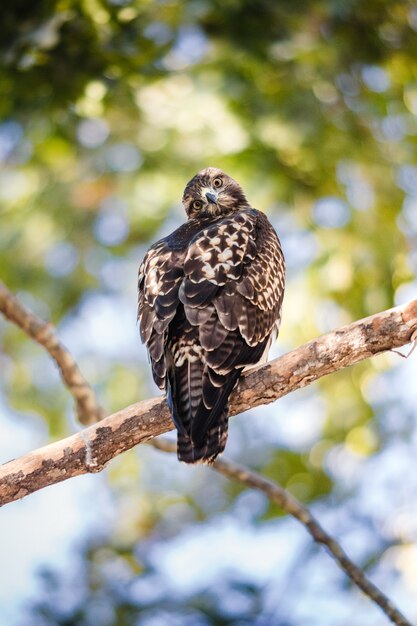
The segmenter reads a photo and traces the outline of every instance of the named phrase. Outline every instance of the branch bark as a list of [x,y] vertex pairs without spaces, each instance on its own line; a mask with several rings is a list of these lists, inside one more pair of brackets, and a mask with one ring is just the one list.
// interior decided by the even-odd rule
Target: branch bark
[[[390,309],[345,326],[322,336],[266,364],[248,371],[231,397],[230,414],[234,415],[260,405],[267,404],[328,374],[385,351],[395,349],[415,340],[417,333],[417,299],[405,305]],[[164,398],[154,398],[131,405],[74,435],[46,446],[0,466],[0,505],[16,500],[47,486],[84,473],[101,471],[112,458],[140,443],[170,430],[174,427]]]

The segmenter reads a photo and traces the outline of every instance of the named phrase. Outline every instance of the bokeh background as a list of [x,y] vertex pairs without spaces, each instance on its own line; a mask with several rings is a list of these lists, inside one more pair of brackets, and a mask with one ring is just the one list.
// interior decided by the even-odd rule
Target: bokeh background
[[[328,330],[417,296],[417,4],[411,1],[375,0],[256,0],[134,0],[2,0],[0,24],[0,276],[28,307],[55,325],[109,412],[156,393],[136,327],[136,270],[149,244],[184,221],[180,199],[186,181],[207,164],[223,168],[241,182],[252,204],[266,212],[281,237],[289,268],[281,337],[272,351],[274,357]],[[79,477],[2,508],[0,516],[0,622],[12,626],[244,626],[350,625],[375,626],[386,623],[380,611],[361,595],[297,523],[269,504],[264,496],[231,483],[208,469],[183,467],[172,456],[141,446],[115,459],[101,475]],[[310,507],[323,524],[411,620],[417,620],[417,492],[416,447],[417,359],[388,354],[335,374],[268,406],[232,419],[227,454],[281,483]],[[72,402],[48,356],[17,329],[0,318],[0,457],[4,461],[77,429]]]

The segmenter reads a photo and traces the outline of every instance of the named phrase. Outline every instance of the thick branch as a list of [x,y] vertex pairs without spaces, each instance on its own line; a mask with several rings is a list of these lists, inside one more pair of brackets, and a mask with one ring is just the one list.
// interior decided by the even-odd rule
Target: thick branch
[[[361,569],[352,562],[336,540],[325,531],[309,510],[280,485],[265,478],[261,475],[222,457],[216,460],[211,467],[220,473],[250,487],[261,491],[287,513],[293,516],[306,528],[316,543],[323,544],[331,556],[346,574],[372,601],[378,605],[389,619],[398,626],[411,626],[411,624],[381,591],[369,580]],[[165,452],[176,452],[176,444],[163,438],[152,440],[153,446]]]
[[64,382],[75,400],[77,415],[82,424],[91,424],[101,419],[104,415],[103,409],[98,405],[94,392],[82,375],[74,359],[59,339],[53,326],[43,321],[26,308],[7,288],[0,280],[0,310],[8,319],[21,328],[24,332],[47,350],[57,364]]
[[[415,338],[417,327],[417,299],[407,304],[379,313],[324,335],[265,365],[253,369],[246,373],[231,398],[231,416],[253,407],[269,403],[330,373],[382,352],[403,346]],[[154,398],[130,406],[108,417],[77,434],[39,449],[0,467],[0,504],[5,504],[47,486],[80,474],[99,471],[116,455],[173,428],[166,403],[163,398]]]

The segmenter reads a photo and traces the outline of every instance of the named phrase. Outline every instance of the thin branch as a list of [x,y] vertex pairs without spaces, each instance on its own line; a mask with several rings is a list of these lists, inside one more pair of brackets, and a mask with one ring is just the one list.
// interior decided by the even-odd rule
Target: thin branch
[[94,391],[84,378],[70,353],[60,341],[52,325],[43,321],[26,308],[7,288],[0,280],[0,311],[12,322],[21,328],[24,332],[47,350],[59,368],[63,381],[74,398],[76,405],[76,411],[80,422],[85,425],[94,423],[104,417],[104,411],[98,404]]
[[[234,415],[260,405],[267,404],[328,374],[385,351],[400,347],[414,339],[417,326],[417,299],[409,303],[374,315],[326,334],[262,366],[254,368],[246,373],[231,397],[230,414]],[[78,433],[34,451],[0,466],[0,505],[16,500],[47,486],[81,474],[101,471],[112,458],[142,442],[174,429],[164,397],[146,400],[129,406]]]
[[[345,573],[373,602],[377,604],[391,621],[398,626],[413,626],[384,594],[367,578],[362,569],[353,563],[335,539],[326,532],[306,507],[302,505],[299,501],[280,485],[255,472],[224,458],[218,458],[211,466],[214,470],[247,486],[261,491],[287,513],[297,519],[307,530],[315,542],[323,545]],[[176,451],[175,443],[163,438],[158,438],[149,442],[156,448],[162,451],[171,453]]]

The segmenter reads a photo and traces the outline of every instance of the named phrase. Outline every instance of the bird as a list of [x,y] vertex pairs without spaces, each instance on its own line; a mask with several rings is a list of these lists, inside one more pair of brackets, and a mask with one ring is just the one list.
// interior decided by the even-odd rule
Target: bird
[[278,236],[264,213],[251,207],[241,186],[219,168],[209,167],[196,174],[187,184],[181,200],[188,220],[169,235],[154,243],[147,252],[139,268],[138,283],[138,318],[141,340],[147,347],[155,384],[165,392],[172,419],[177,430],[177,455],[179,460],[189,464],[201,463],[212,464],[225,447],[228,433],[228,399],[244,370],[266,360],[271,343],[278,336],[285,285],[285,261]]

